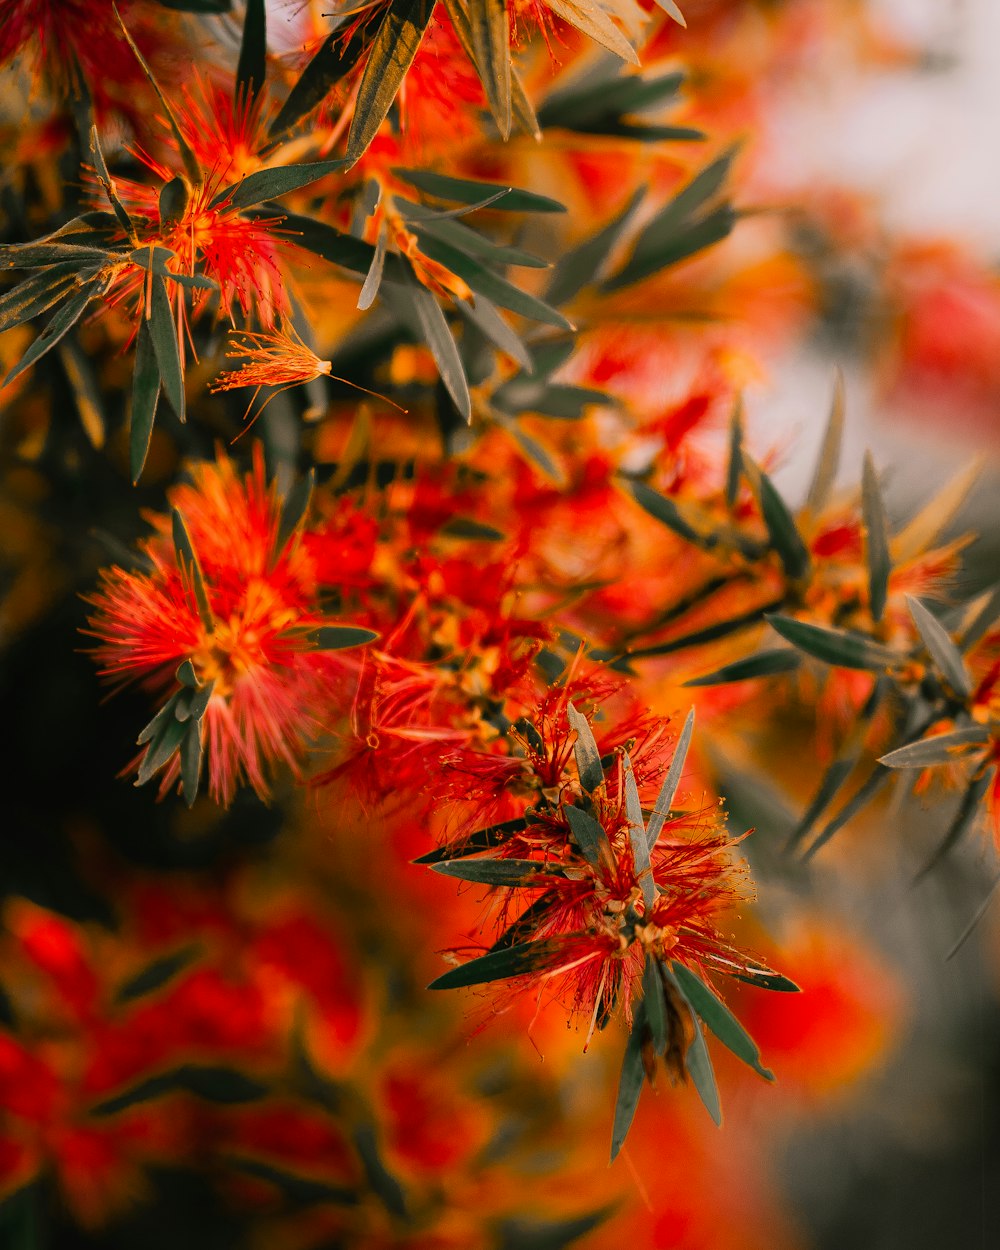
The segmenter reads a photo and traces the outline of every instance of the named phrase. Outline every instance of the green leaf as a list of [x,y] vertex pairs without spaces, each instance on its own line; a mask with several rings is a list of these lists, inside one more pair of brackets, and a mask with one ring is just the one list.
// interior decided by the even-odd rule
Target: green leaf
[[571,729],[575,731],[577,736],[574,746],[574,753],[581,786],[589,794],[604,785],[604,771],[602,766],[600,753],[590,725],[586,717],[577,711],[574,705],[570,702],[567,707],[567,716]]
[[133,264],[184,287],[194,289],[216,289],[219,283],[206,275],[180,273],[170,270],[166,262],[175,256],[168,248],[147,246],[135,249],[130,253],[128,258]]
[[[169,102],[161,89],[150,68],[121,18],[116,6],[112,4],[113,11],[125,38],[158,99],[168,123],[188,177],[192,184],[197,186],[202,184],[202,172],[195,153],[185,138]],[[218,12],[218,8],[211,8],[209,12]]]
[[635,1116],[645,1077],[645,1070],[642,1057],[643,1036],[646,1025],[646,1003],[642,1000],[634,1007],[632,1028],[625,1048],[615,1108],[610,1160],[614,1162],[624,1143]]
[[476,854],[482,851],[494,849],[508,841],[512,834],[524,830],[527,826],[527,821],[523,816],[486,827],[465,836],[461,843],[439,847],[413,860],[414,864],[431,864]]
[[312,635],[313,648],[317,650],[340,650],[368,644],[379,637],[379,633],[363,627],[334,625],[322,627]]
[[80,319],[91,301],[99,292],[99,283],[92,282],[80,290],[57,311],[45,327],[28,348],[18,363],[9,372],[0,386],[1,390],[40,359],[57,344]]
[[383,302],[412,329],[416,337],[425,343],[434,357],[444,386],[462,417],[467,423],[471,423],[472,415],[471,398],[463,365],[443,312],[432,294],[417,281],[411,270],[407,270],[406,286],[383,290]]
[[[495,242],[463,223],[443,214],[434,214],[420,206],[420,213],[414,217],[408,201],[402,201],[407,207],[404,217],[408,220],[418,221],[423,234],[438,238],[470,256],[477,257],[495,266],[509,265],[519,267],[542,269],[550,267],[548,262],[526,251]],[[467,205],[465,211],[472,211]]]
[[380,229],[376,243],[374,255],[357,301],[357,308],[362,311],[368,310],[374,302],[379,290],[384,272],[388,236],[386,229]]
[[0,333],[21,324],[44,312],[74,288],[79,265],[78,261],[66,261],[39,270],[0,296]]
[[688,714],[674,750],[673,756],[646,828],[646,838],[649,851],[655,846],[671,809],[682,774],[693,733],[695,721],[695,710],[692,706]]
[[95,172],[111,204],[114,215],[130,240],[136,241],[137,237],[134,223],[117,195],[114,183],[109,173],[100,144],[97,128],[95,124],[90,128],[89,142],[90,150],[93,157]]
[[630,757],[627,750],[624,754],[624,774],[626,814],[629,827],[629,837],[632,850],[635,875],[641,887],[647,915],[652,908],[656,898],[656,888],[650,863],[650,854],[640,800]]
[[388,1169],[380,1151],[375,1127],[370,1121],[356,1127],[352,1134],[352,1139],[362,1163],[368,1188],[394,1217],[403,1217],[407,1215],[408,1202],[406,1192],[399,1180]]
[[191,541],[184,519],[178,509],[173,509],[172,514],[172,537],[177,564],[183,581],[193,592],[198,613],[204,627],[208,633],[214,632],[214,621],[209,598],[201,567]]
[[780,649],[761,651],[742,660],[735,661],[697,678],[687,680],[682,684],[686,687],[713,686],[786,673],[797,669],[801,663],[801,657],[796,651],[784,648]]
[[551,882],[551,877],[564,877],[563,866],[556,862],[548,863],[530,860],[461,858],[456,860],[446,860],[431,865],[433,871],[457,879],[485,885],[525,888],[547,888]]
[[907,595],[906,601],[924,645],[945,680],[954,692],[965,699],[971,692],[971,680],[962,655],[945,629],[918,598]]
[[741,397],[735,401],[730,420],[729,441],[725,495],[727,507],[732,511],[735,507],[739,493],[739,484],[743,466],[743,438],[744,434],[743,421],[743,402]]
[[118,1004],[125,1004],[152,993],[163,987],[179,972],[188,967],[202,952],[202,946],[198,943],[192,943],[155,960],[120,986],[114,996],[114,1001]]
[[137,745],[143,745],[154,738],[168,718],[174,718],[180,699],[181,692],[175,692],[142,730],[137,739]]
[[[427,989],[441,990],[466,987],[525,975],[543,970],[556,971],[565,960],[567,948],[578,949],[574,934],[528,942],[493,951],[450,970],[434,980]],[[595,948],[594,957],[603,952]]]
[[749,963],[739,971],[733,971],[729,974],[741,982],[774,992],[800,993],[800,987],[784,976],[762,966]]
[[759,1050],[751,1037],[727,1007],[700,978],[681,963],[673,961],[672,968],[675,978],[690,1005],[714,1034],[729,1050],[766,1080],[771,1081],[775,1079],[773,1072],[762,1066]]
[[297,164],[260,170],[248,175],[233,187],[225,188],[215,196],[210,207],[214,207],[228,200],[231,207],[242,210],[255,207],[270,199],[295,191],[347,166],[349,162],[343,159]]
[[631,659],[638,659],[669,654],[695,646],[699,646],[728,636],[750,626],[755,625],[767,618],[769,610],[783,605],[783,599],[748,611],[728,620],[719,622],[666,641],[640,648],[630,648],[628,654]]
[[563,811],[569,824],[574,840],[587,861],[597,868],[614,865],[614,855],[606,832],[601,824],[589,813],[581,808],[564,803]]
[[346,152],[348,160],[353,164],[361,157],[377,133],[391,106],[420,45],[434,9],[435,0],[392,0],[372,43],[358,89],[354,114],[348,135]]
[[694,1030],[694,1034],[685,1058],[685,1066],[702,1101],[717,1126],[721,1126],[722,1114],[720,1101],[711,1060],[697,1014],[677,980],[672,969],[662,964],[664,978],[670,982],[689,1011]]
[[275,559],[282,554],[292,537],[299,529],[308,511],[311,502],[315,484],[315,469],[311,467],[308,472],[296,482],[287,493],[282,506],[274,547]]
[[505,1217],[496,1224],[497,1250],[563,1250],[608,1220],[615,1213],[615,1204],[607,1204],[599,1209],[576,1216],[570,1216],[558,1219],[529,1218],[520,1216]]
[[869,576],[869,592],[872,617],[877,622],[882,620],[886,603],[889,577],[891,569],[888,522],[881,492],[870,453],[865,454],[862,487],[862,505],[866,552]]
[[481,294],[472,305],[460,300],[455,306],[464,319],[470,322],[497,347],[508,355],[525,369],[531,369],[532,359],[526,347],[519,337],[501,316],[493,303]]
[[979,605],[965,629],[962,636],[962,649],[967,652],[973,648],[1000,618],[1000,586],[996,586],[978,602]]
[[208,682],[194,693],[191,697],[187,708],[188,720],[200,721],[204,715],[214,691],[214,680]]
[[176,680],[182,685],[188,689],[195,690],[199,689],[201,685],[191,660],[186,658],[178,667],[175,673]]
[[340,28],[333,30],[307,65],[289,93],[268,131],[272,140],[281,136],[319,105],[336,85],[355,68],[365,49],[365,40],[359,35],[344,43],[343,32]]
[[602,269],[616,246],[627,231],[640,207],[646,193],[644,185],[635,192],[618,215],[597,233],[566,253],[558,263],[546,292],[546,301],[556,305],[564,304],[577,295],[584,287],[593,283],[600,277]]
[[494,273],[478,261],[439,239],[428,235],[418,226],[416,230],[422,252],[465,280],[471,289],[486,296],[495,303],[521,315],[566,330],[573,330],[572,324],[558,311]]
[[670,1041],[666,999],[659,966],[659,960],[647,949],[645,956],[642,981],[644,1010],[650,1029],[654,1050],[657,1055],[663,1055]]
[[225,1105],[238,1104],[260,1099],[268,1092],[266,1086],[229,1067],[186,1064],[173,1070],[147,1078],[124,1092],[107,1099],[89,1109],[89,1115],[99,1118],[116,1114],[131,1107],[181,1091],[187,1092],[208,1101]]
[[132,391],[132,402],[129,423],[130,474],[133,485],[137,483],[141,475],[149,449],[160,391],[160,372],[148,324],[144,318],[139,323],[136,344]]
[[774,486],[769,476],[743,451],[741,457],[744,470],[758,499],[773,550],[777,553],[789,578],[799,580],[808,573],[810,566],[810,556],[789,509]]
[[954,763],[958,754],[965,748],[986,745],[990,739],[989,728],[981,725],[972,725],[951,732],[932,736],[909,743],[882,756],[879,762],[889,768],[924,768],[947,763]]
[[633,64],[639,65],[638,54],[610,17],[601,9],[583,0],[579,3],[574,0],[546,0],[546,7],[557,16],[621,58]]
[[474,59],[490,109],[495,119],[502,138],[507,139],[510,134],[512,121],[510,31],[506,0],[475,0],[467,9],[474,52]]
[[501,184],[454,177],[425,170],[399,167],[394,167],[391,172],[403,181],[429,194],[442,199],[468,204],[477,203],[497,192],[503,192],[492,205],[494,209],[506,211],[551,213],[566,211],[566,206],[558,201],[523,189]]
[[247,0],[235,86],[235,102],[238,107],[242,101],[247,109],[257,97],[265,84],[267,45],[266,16],[266,0]]
[[643,482],[636,480],[628,480],[628,487],[636,501],[645,511],[686,540],[700,547],[705,545],[705,538],[684,519],[675,503]]
[[203,729],[201,719],[192,718],[188,720],[187,732],[180,745],[180,772],[184,797],[188,808],[193,805],[197,796],[200,778],[203,748]]
[[186,418],[184,376],[181,364],[178,335],[164,278],[154,274],[151,278],[151,296],[149,316],[147,322],[164,392],[178,418],[183,422]]
[[871,801],[892,775],[891,770],[883,765],[877,765],[862,785],[827,824],[801,856],[804,861],[808,861],[842,828]]
[[973,823],[979,811],[979,804],[990,787],[992,780],[991,770],[984,770],[983,774],[974,778],[964,793],[956,813],[945,836],[933,854],[923,866],[914,879],[916,883],[923,879],[960,840]]
[[168,717],[161,722],[144,755],[137,772],[135,785],[140,786],[148,782],[155,773],[168,763],[180,746],[187,732],[188,726],[172,717]]
[[807,499],[806,505],[814,516],[820,513],[826,505],[839,468],[846,405],[843,374],[838,370],[835,381],[833,397],[827,425]]
[[674,0],[656,0],[656,3],[670,16],[685,29],[687,24],[683,15]]
[[880,671],[896,667],[901,659],[895,652],[862,635],[852,632],[819,626],[779,614],[767,614],[766,618],[776,632],[798,649],[835,667]]
[[158,0],[161,6],[176,11],[204,14],[219,14],[228,13],[231,8],[231,0]]
[[189,201],[189,190],[184,178],[176,176],[165,183],[160,192],[158,199],[158,204],[161,226],[166,226],[175,222],[182,217]]

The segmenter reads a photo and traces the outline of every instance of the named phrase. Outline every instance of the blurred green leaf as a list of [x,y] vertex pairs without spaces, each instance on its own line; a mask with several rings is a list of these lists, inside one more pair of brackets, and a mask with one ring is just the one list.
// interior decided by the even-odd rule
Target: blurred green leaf
[[682,774],[693,733],[695,721],[695,709],[692,707],[687,715],[672,756],[671,763],[665,776],[653,810],[649,819],[646,830],[647,844],[650,852],[656,844],[671,809]]
[[796,651],[785,648],[761,651],[744,659],[724,665],[710,673],[683,682],[684,687],[713,686],[787,673],[796,670],[801,665],[801,656]]
[[680,962],[672,961],[672,969],[675,977],[688,1002],[718,1039],[734,1054],[766,1080],[775,1081],[774,1073],[762,1066],[759,1049],[746,1031],[729,1009],[701,979]]
[[864,463],[862,486],[862,504],[866,552],[869,575],[869,592],[872,617],[876,622],[881,620],[885,609],[891,564],[889,548],[889,528],[881,491],[870,454],[866,452]]
[[946,630],[920,600],[907,594],[906,602],[925,647],[947,683],[956,694],[964,699],[971,693],[971,680],[962,655]]
[[370,48],[357,93],[354,113],[348,135],[346,154],[352,164],[360,158],[376,135],[390,108],[421,43],[435,5],[435,0],[391,0]]
[[778,614],[768,614],[766,618],[776,632],[798,649],[833,666],[878,671],[896,667],[901,658],[890,649],[860,634],[819,626]]
[[523,189],[500,184],[454,177],[425,170],[399,167],[394,167],[391,172],[403,181],[429,194],[442,199],[469,204],[477,203],[497,192],[504,193],[491,205],[495,210],[542,213],[566,212],[566,206],[558,201]]
[[322,102],[338,83],[342,81],[357,65],[365,49],[365,42],[359,33],[345,43],[342,29],[333,30],[306,66],[289,93],[269,129],[269,137],[274,140],[284,134]]
[[614,1161],[623,1146],[634,1119],[645,1077],[645,1070],[642,1057],[643,1036],[646,1026],[646,1009],[645,1000],[640,1000],[633,1010],[633,1022],[624,1053],[615,1108],[610,1160]]
[[204,948],[198,943],[190,943],[149,963],[146,967],[122,984],[114,995],[114,1002],[121,1004],[125,1004],[155,992],[164,986],[202,954]]
[[550,304],[561,305],[575,297],[584,287],[597,281],[605,264],[633,221],[646,193],[644,185],[635,192],[618,215],[597,233],[563,255],[556,267],[546,293],[546,299]]
[[833,398],[825,432],[807,499],[806,507],[816,516],[825,508],[839,468],[846,405],[843,375],[838,370],[835,381]]
[[235,87],[235,101],[238,105],[242,100],[248,108],[264,87],[266,78],[267,30],[266,0],[246,0],[246,5]]
[[340,650],[368,644],[380,636],[377,632],[364,627],[335,625],[321,627],[312,634],[311,639],[315,650]]

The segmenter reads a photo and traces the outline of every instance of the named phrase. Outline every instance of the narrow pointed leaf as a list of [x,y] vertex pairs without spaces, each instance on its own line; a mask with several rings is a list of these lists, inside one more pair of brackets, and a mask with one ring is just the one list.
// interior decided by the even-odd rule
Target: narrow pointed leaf
[[132,401],[129,429],[130,471],[132,483],[136,484],[141,476],[150,444],[160,391],[160,372],[148,325],[145,319],[141,319],[137,335],[132,390]]
[[903,529],[892,542],[892,553],[896,562],[901,563],[910,560],[926,551],[955,519],[967,500],[970,492],[982,469],[982,459],[976,459],[967,468],[956,475]]
[[796,670],[801,665],[801,656],[796,651],[784,648],[759,652],[742,660],[735,661],[700,677],[687,680],[682,684],[686,687],[713,686],[786,673]]
[[991,592],[984,596],[980,605],[962,634],[962,649],[967,652],[974,647],[1000,618],[1000,586],[995,586]]
[[613,853],[606,832],[601,824],[587,812],[580,808],[565,804],[563,809],[575,841],[584,857],[595,867],[614,864]]
[[880,671],[897,666],[901,658],[890,649],[860,634],[815,625],[778,614],[768,614],[766,619],[778,633],[795,647],[833,666],[876,671]]
[[188,707],[188,716],[190,720],[199,721],[203,718],[213,694],[214,693],[214,678],[192,694]]
[[657,957],[647,950],[643,970],[643,999],[644,1009],[652,1037],[654,1049],[657,1055],[663,1055],[667,1048],[669,1037],[669,1029],[665,994]]
[[515,833],[527,828],[527,820],[523,817],[519,817],[477,830],[463,838],[461,843],[439,847],[413,860],[414,864],[432,865],[447,860],[454,859],[492,849],[504,844]]
[[673,961],[672,969],[677,981],[689,1003],[716,1037],[739,1058],[765,1079],[772,1082],[775,1078],[774,1073],[762,1065],[759,1049],[750,1036],[729,1009],[701,979],[681,963]]
[[573,0],[546,0],[546,7],[560,18],[627,62],[638,65],[639,58],[635,50],[609,16],[600,9],[584,0],[579,5]]
[[741,397],[734,405],[730,421],[729,448],[727,464],[726,487],[725,495],[727,506],[731,511],[738,500],[740,478],[743,471],[742,451],[743,447],[743,403]]
[[188,726],[170,716],[163,721],[149,745],[138,769],[135,783],[138,787],[144,784],[161,768],[169,761],[180,746],[187,732]]
[[388,232],[384,229],[380,229],[371,266],[368,271],[357,302],[357,308],[362,311],[368,310],[374,302],[383,278],[387,246]]
[[173,718],[179,701],[180,692],[176,692],[154,716],[142,730],[136,740],[137,745],[142,745],[152,740],[158,733],[168,718]]
[[114,995],[115,1003],[124,1004],[152,993],[166,985],[176,974],[186,968],[202,953],[202,947],[197,943],[192,943],[155,960],[122,984]]
[[979,812],[979,806],[992,781],[991,771],[987,769],[972,781],[964,793],[958,808],[945,836],[934,852],[914,878],[917,883],[931,872],[950,850],[958,843],[974,822]]
[[515,888],[548,888],[552,878],[565,876],[561,864],[527,860],[507,859],[487,859],[464,858],[455,860],[447,860],[433,864],[432,870],[443,875],[474,883]]
[[196,155],[184,136],[167,99],[161,89],[150,68],[121,18],[117,8],[113,3],[112,9],[122,31],[145,76],[156,94],[169,125],[186,171],[191,182],[195,185],[200,185],[202,181],[202,173]]
[[797,993],[801,991],[799,986],[786,977],[762,966],[749,964],[740,971],[734,971],[730,974],[736,979],[747,984],[774,992]]
[[477,203],[497,192],[503,192],[491,206],[496,210],[525,212],[566,212],[566,206],[560,202],[527,190],[507,185],[455,177],[418,169],[394,167],[392,173],[403,181],[429,194],[442,199],[469,204]]
[[681,11],[674,0],[654,0],[658,5],[681,26],[686,28],[687,24],[685,19]]
[[729,204],[724,204],[697,220],[679,225],[670,239],[654,246],[648,243],[643,235],[632,256],[623,267],[601,284],[601,290],[611,292],[641,281],[665,269],[678,264],[724,240],[732,231],[738,219],[736,211]]
[[347,157],[352,164],[364,153],[384,121],[420,45],[434,9],[435,0],[392,0],[372,43],[358,89],[353,117],[347,141]]
[[628,752],[624,752],[624,776],[626,813],[629,825],[629,836],[633,854],[634,871],[641,887],[647,913],[652,909],[656,898],[656,888],[650,863],[650,855],[643,815],[632,764]]
[[833,398],[826,428],[806,503],[814,516],[825,508],[839,468],[846,404],[843,374],[838,370],[835,381]]
[[266,27],[266,0],[247,0],[236,79],[236,89],[235,98],[237,105],[244,100],[248,106],[255,100],[264,86],[266,75],[267,34]]
[[[449,215],[432,213],[421,206],[421,215],[412,219],[419,222],[422,233],[442,240],[468,255],[476,257],[493,266],[512,266],[539,269],[550,268],[549,262],[521,249],[496,242]],[[412,214],[409,208],[404,216],[411,220]],[[494,203],[494,197],[484,203]]]
[[985,745],[990,739],[989,729],[982,725],[973,725],[958,730],[921,739],[898,748],[881,757],[880,762],[888,768],[924,768],[942,764],[955,762],[956,758],[965,748]]
[[177,563],[183,579],[193,592],[198,613],[206,630],[210,633],[214,630],[214,620],[202,571],[183,517],[175,508],[172,513],[172,536]]
[[467,9],[471,30],[471,36],[475,55],[474,59],[484,88],[487,100],[502,138],[508,139],[512,123],[510,31],[506,0],[477,0]]
[[405,286],[383,289],[382,299],[384,303],[403,320],[428,347],[435,359],[443,384],[459,413],[467,423],[471,423],[472,416],[471,397],[462,361],[443,312],[433,295],[417,282],[411,271],[406,271]]
[[177,331],[164,278],[154,274],[151,278],[151,293],[150,314],[147,322],[164,392],[178,418],[183,422],[186,418],[184,377],[181,363]]
[[918,598],[907,595],[907,603],[922,640],[940,672],[954,692],[964,698],[971,693],[971,680],[962,655],[943,626]]
[[809,861],[842,828],[871,801],[892,775],[891,770],[880,763],[874,769],[862,785],[829,822],[805,851],[802,857],[803,861]]
[[593,236],[569,251],[559,261],[545,294],[546,302],[559,306],[569,301],[585,287],[599,279],[603,268],[614,249],[632,223],[646,193],[646,187],[641,187],[634,194],[620,213],[606,226]]
[[97,177],[107,196],[115,216],[127,236],[134,242],[137,238],[134,224],[126,209],[119,198],[113,181],[108,170],[100,143],[97,127],[93,125],[90,130],[89,145]]
[[178,667],[175,673],[176,680],[182,685],[193,690],[199,689],[201,684],[190,658],[182,662]]
[[320,104],[335,86],[353,70],[363,54],[366,45],[362,37],[351,38],[345,46],[342,29],[334,29],[307,65],[294,85],[270,127],[269,137],[276,140]]
[[40,315],[74,289],[80,262],[73,260],[49,266],[36,272],[0,296],[0,333]]
[[317,650],[339,650],[367,644],[379,637],[377,632],[363,627],[362,626],[326,626],[319,629],[312,635],[313,648]]
[[[578,947],[574,939],[561,936],[521,944],[494,951],[454,968],[434,980],[427,988],[437,990],[459,988],[508,979],[541,971],[555,971],[569,959],[576,963]],[[601,950],[595,949],[594,958],[602,954]],[[566,955],[568,950],[574,953],[570,956]]]
[[161,226],[165,226],[175,222],[182,217],[189,200],[189,193],[187,185],[182,177],[176,176],[165,183],[158,196],[158,204]]
[[45,327],[28,348],[18,363],[10,371],[0,386],[1,390],[40,359],[57,344],[80,319],[91,301],[98,293],[98,284],[93,282],[80,290],[57,311]]
[[480,294],[472,305],[462,301],[457,301],[456,308],[463,317],[474,325],[495,345],[517,362],[524,370],[530,370],[532,366],[532,358],[523,342],[502,317],[493,303]]
[[233,208],[244,209],[255,207],[266,201],[297,190],[346,167],[350,163],[343,159],[298,164],[260,170],[250,174],[234,187],[223,190],[214,199],[213,204],[219,204],[227,200]]
[[806,575],[810,566],[810,556],[789,509],[774,486],[770,478],[744,451],[742,455],[743,467],[758,498],[773,550],[777,553],[789,578],[800,579]]
[[705,545],[703,536],[682,515],[678,507],[673,501],[639,480],[630,480],[628,484],[629,489],[639,505],[648,513],[687,541],[700,546]]
[[717,1126],[721,1126],[722,1114],[718,1091],[713,1068],[698,1016],[670,967],[663,964],[663,975],[673,986],[689,1011],[694,1030],[693,1037],[685,1057],[685,1067],[703,1103]]
[[581,785],[587,793],[592,793],[604,784],[604,774],[599,750],[590,725],[586,717],[579,713],[573,704],[568,703],[567,714],[571,729],[576,730],[577,738],[573,748]]
[[312,499],[315,483],[315,469],[311,468],[308,473],[298,480],[289,491],[283,503],[273,551],[276,556],[282,553],[292,537],[298,530],[308,511]]
[[650,852],[656,844],[670,811],[681,779],[695,724],[695,710],[692,706],[688,714],[674,750],[670,766],[664,779],[646,830],[647,844]]
[[645,1070],[642,1057],[643,1036],[646,1024],[644,1003],[640,1001],[633,1011],[633,1023],[624,1053],[615,1108],[610,1158],[613,1163],[624,1143],[635,1116],[645,1077]]
[[881,621],[885,608],[891,567],[888,523],[881,491],[870,454],[866,452],[864,464],[862,487],[862,503],[866,553],[869,577],[869,594],[872,617],[876,621]]
[[188,726],[187,732],[180,745],[180,772],[184,797],[188,808],[193,805],[197,796],[200,778],[203,746],[203,732],[201,720],[191,719]]

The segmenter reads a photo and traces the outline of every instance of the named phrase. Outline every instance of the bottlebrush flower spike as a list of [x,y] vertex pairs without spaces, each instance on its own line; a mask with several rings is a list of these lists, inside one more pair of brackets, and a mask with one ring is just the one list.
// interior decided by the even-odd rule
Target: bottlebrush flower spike
[[103,674],[119,684],[136,680],[167,701],[138,738],[144,749],[136,764],[138,785],[162,772],[161,794],[179,779],[187,802],[192,803],[198,789],[202,751],[207,750],[209,790],[215,800],[227,805],[243,782],[266,798],[271,774],[282,763],[297,771],[327,707],[347,679],[343,668],[326,652],[367,642],[376,636],[370,629],[333,624],[320,601],[313,563],[298,535],[308,506],[311,483],[304,483],[281,504],[273,486],[266,485],[262,454],[257,447],[252,471],[243,481],[227,458],[195,466],[191,483],[178,486],[169,495],[173,516],[153,516],[156,535],[142,544],[149,571],[132,572],[116,566],[101,573],[102,588],[88,600],[94,608],[88,632],[100,641],[93,651]]
[[703,977],[715,971],[770,989],[792,991],[798,987],[735,949],[721,934],[715,921],[747,893],[746,871],[730,855],[734,843],[715,822],[715,811],[690,813],[673,807],[693,726],[693,712],[688,718],[654,804],[643,801],[651,768],[643,766],[640,778],[625,747],[603,758],[587,719],[569,702],[566,715],[575,740],[576,779],[571,776],[565,752],[545,746],[537,729],[525,722],[519,733],[529,746],[528,763],[563,758],[564,776],[552,778],[520,818],[470,834],[465,841],[421,858],[442,874],[496,889],[501,932],[485,953],[444,973],[429,988],[444,989],[506,980],[569,1000],[573,1011],[590,1015],[588,1038],[619,1010],[630,1023],[611,1156],[617,1155],[633,1117],[645,1074],[652,1083],[659,1057],[673,1078],[691,1077],[716,1122],[722,1115],[700,1022],[767,1080],[774,1076],[762,1066],[757,1048]]

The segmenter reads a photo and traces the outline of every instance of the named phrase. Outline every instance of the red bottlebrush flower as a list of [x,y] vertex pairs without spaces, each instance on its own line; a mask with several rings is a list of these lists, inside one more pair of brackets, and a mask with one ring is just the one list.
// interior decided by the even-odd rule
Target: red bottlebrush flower
[[[105,80],[119,84],[138,79],[138,67],[133,55],[122,37],[120,27],[114,16],[112,0],[6,0],[0,19],[0,66],[34,44],[40,62],[51,79],[67,87],[81,69],[88,85],[100,87]],[[127,11],[128,0],[122,0],[119,9]]]
[[[243,781],[266,797],[270,772],[282,763],[297,771],[311,739],[321,730],[332,698],[344,684],[344,669],[317,646],[316,631],[331,624],[320,602],[312,560],[294,534],[278,545],[282,514],[274,488],[266,486],[262,457],[257,454],[253,471],[241,481],[232,463],[224,458],[194,467],[191,484],[176,486],[169,498],[177,516],[183,517],[194,559],[169,539],[170,518],[152,517],[158,534],[143,544],[150,570],[136,573],[117,567],[102,572],[102,589],[89,600],[95,609],[88,631],[100,641],[94,652],[104,674],[120,683],[138,679],[152,692],[166,693],[179,666],[185,665],[191,702],[203,706],[203,741],[208,753],[209,790],[215,799],[228,804]],[[169,730],[178,740],[156,742],[165,722],[151,725],[152,740],[138,763],[140,781],[165,766],[161,791],[183,775],[184,749],[178,728]]]

